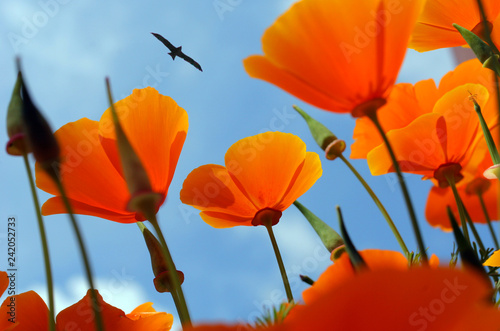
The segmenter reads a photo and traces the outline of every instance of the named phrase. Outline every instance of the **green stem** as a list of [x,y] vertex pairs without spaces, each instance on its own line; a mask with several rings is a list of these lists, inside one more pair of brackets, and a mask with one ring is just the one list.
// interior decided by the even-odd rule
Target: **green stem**
[[159,239],[162,247],[163,253],[169,272],[170,281],[172,286],[172,297],[176,306],[177,311],[179,315],[180,320],[183,327],[191,327],[191,321],[189,313],[183,292],[180,281],[178,277],[177,270],[167,245],[166,241],[160,228],[155,214],[153,214],[148,217],[151,224],[152,224]]
[[457,206],[461,223],[463,233],[465,238],[469,244],[471,243],[468,231],[466,219],[465,214],[465,210],[457,189],[455,184],[455,180],[453,176],[450,176],[446,175],[446,178],[450,187],[451,187]]
[[405,182],[398,162],[394,153],[394,151],[378,119],[377,115],[377,111],[372,111],[368,116],[372,121],[376,127],[380,134],[386,146],[392,161],[396,175],[397,173],[398,182],[402,191],[405,202],[406,203],[412,226],[415,234],[417,243],[420,251],[421,258],[424,264],[427,264],[428,259],[425,247],[421,233],[411,199]]
[[23,155],[24,162],[29,180],[30,187],[36,212],[42,246],[43,255],[45,264],[45,272],[46,276],[48,293],[49,309],[49,325],[50,331],[55,331],[55,310],[54,297],[53,282],[51,266],[47,238],[43,221],[41,213],[41,209],[36,191],[34,180],[30,168],[28,158],[26,152]]
[[379,209],[383,216],[386,220],[393,233],[397,240],[403,252],[407,256],[409,256],[409,252],[407,247],[405,243],[393,221],[387,211],[371,188],[368,184],[359,173],[345,157],[341,154],[339,157],[347,166],[363,186]]
[[[492,136],[489,128],[487,124],[481,111],[481,108],[473,96],[472,95],[472,99],[474,104],[474,108],[478,116],[482,131],[492,160],[495,165],[500,163],[500,157],[495,143]],[[498,85],[497,88],[497,93],[499,93],[498,90]],[[495,76],[498,81],[498,78],[495,74]]]
[[272,243],[273,249],[275,253],[278,264],[283,281],[287,298],[289,303],[292,303],[294,301],[292,293],[286,272],[282,259],[276,240],[273,232],[271,222],[263,222],[266,224],[263,224],[266,228]]
[[486,252],[485,247],[470,216],[462,201],[462,205],[464,206],[464,209],[466,220],[471,229],[476,240],[480,248],[483,252]]
[[[499,244],[493,228],[489,214],[484,201],[483,195],[482,193],[478,193],[477,195],[484,215],[490,232],[492,236],[496,249],[499,249]],[[494,186],[497,183],[493,183]]]
[[68,213],[70,218],[73,229],[77,238],[78,245],[81,253],[84,264],[86,275],[91,291],[91,298],[93,311],[95,318],[95,323],[97,330],[101,331],[105,331],[101,313],[101,309],[100,304],[98,300],[97,295],[93,281],[92,272],[87,252],[78,224],[74,215],[72,207],[67,196],[62,182],[59,177],[55,176],[53,178],[56,183],[61,195],[63,202]]

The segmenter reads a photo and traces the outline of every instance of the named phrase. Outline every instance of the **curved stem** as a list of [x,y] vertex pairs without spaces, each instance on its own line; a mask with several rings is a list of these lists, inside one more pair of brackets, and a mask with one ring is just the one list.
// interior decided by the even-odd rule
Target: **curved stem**
[[263,224],[266,228],[272,243],[273,249],[275,253],[278,264],[283,281],[288,301],[288,302],[292,303],[294,301],[292,293],[286,272],[282,259],[276,240],[273,232],[271,222],[265,222],[265,224]]
[[427,263],[428,259],[425,247],[412,202],[398,162],[394,153],[394,151],[378,119],[376,110],[367,115],[374,124],[379,132],[386,146],[392,161],[398,180],[398,182],[402,191],[405,202],[406,203],[412,226],[415,234],[420,253],[423,263]]
[[101,313],[101,309],[100,304],[98,300],[97,295],[93,281],[92,272],[86,248],[77,222],[75,217],[70,203],[62,183],[59,177],[55,176],[53,177],[61,194],[62,199],[70,218],[73,229],[77,238],[78,245],[81,253],[84,264],[86,275],[91,291],[91,298],[93,311],[95,318],[95,324],[98,331],[105,331]]
[[[496,249],[499,249],[499,244],[493,228],[489,214],[485,204],[484,199],[482,193],[478,193],[477,195],[484,215],[490,232],[492,236]],[[497,183],[493,183],[494,186]]]
[[[481,238],[470,216],[470,215],[465,207],[462,202],[464,209],[466,220],[471,229],[472,232],[478,244],[480,249],[484,252],[486,252],[486,250]],[[480,258],[479,255],[478,258]]]
[[176,306],[177,311],[179,315],[180,320],[183,327],[191,327],[191,321],[189,313],[183,292],[180,281],[178,277],[177,270],[169,250],[167,244],[157,220],[155,214],[153,214],[148,217],[151,224],[152,224],[159,239],[162,247],[163,253],[169,271],[170,280],[172,287],[172,297]]
[[55,331],[55,308],[54,299],[53,282],[51,266],[47,238],[43,221],[41,213],[41,209],[37,195],[34,181],[33,176],[30,169],[28,158],[26,152],[23,155],[24,162],[29,180],[30,187],[36,212],[39,229],[45,266],[45,270],[47,285],[48,292],[49,314],[49,325],[50,331]]
[[471,243],[468,231],[465,213],[464,207],[462,201],[456,188],[455,181],[453,177],[454,176],[446,176],[447,181],[451,188],[454,195],[457,206],[459,212],[459,216],[461,221],[462,230],[465,238],[469,244]]
[[368,184],[359,173],[345,157],[341,154],[339,157],[347,166],[356,177],[363,186],[379,209],[383,216],[386,220],[393,233],[397,240],[403,252],[407,256],[409,256],[409,252],[407,247],[405,243],[393,221],[383,205],[378,198],[371,188]]

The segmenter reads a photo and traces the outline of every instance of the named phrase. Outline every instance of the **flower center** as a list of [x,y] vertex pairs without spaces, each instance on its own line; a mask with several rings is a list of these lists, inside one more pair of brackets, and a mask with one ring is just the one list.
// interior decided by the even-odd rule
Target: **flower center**
[[467,195],[479,195],[484,193],[489,189],[491,185],[491,181],[487,179],[483,178],[476,178],[471,181],[471,182],[467,184],[465,191]]
[[439,187],[444,188],[448,187],[450,182],[458,183],[464,177],[461,173],[462,166],[458,163],[446,163],[441,165],[438,169],[436,169],[434,173],[434,177],[438,182]]
[[269,208],[266,208],[259,210],[255,215],[251,223],[255,226],[262,225],[266,226],[270,225],[273,226],[278,223],[281,217],[282,213],[281,211]]
[[366,116],[370,116],[374,113],[381,107],[387,103],[386,99],[382,98],[376,98],[371,100],[370,100],[363,103],[357,106],[352,110],[351,114],[354,118],[358,118]]

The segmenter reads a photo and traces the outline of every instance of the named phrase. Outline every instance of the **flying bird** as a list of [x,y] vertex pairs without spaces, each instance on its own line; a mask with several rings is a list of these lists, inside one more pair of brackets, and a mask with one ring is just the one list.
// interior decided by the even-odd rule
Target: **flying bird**
[[174,61],[176,56],[184,60],[192,65],[196,68],[201,71],[203,71],[199,63],[194,60],[193,59],[182,52],[182,46],[176,47],[173,45],[166,39],[162,36],[156,33],[151,33],[159,40],[171,51],[168,53],[172,58]]

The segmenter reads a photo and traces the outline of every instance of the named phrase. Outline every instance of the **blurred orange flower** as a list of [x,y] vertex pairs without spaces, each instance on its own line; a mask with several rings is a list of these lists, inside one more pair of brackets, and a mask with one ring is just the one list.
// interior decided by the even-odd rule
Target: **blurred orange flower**
[[356,117],[363,116],[367,108],[378,107],[384,103],[390,90],[394,84],[405,54],[410,35],[423,4],[421,0],[398,2],[383,0],[342,1],[303,0],[296,3],[273,24],[263,35],[262,42],[264,55],[254,55],[244,60],[245,69],[250,76],[267,81],[283,89],[297,97],[317,107],[334,112],[349,113]]
[[[424,9],[419,17],[412,34],[409,47],[421,52],[440,48],[451,47],[466,45],[465,41],[460,34],[451,24],[455,23],[473,32],[482,37],[484,32],[477,0],[432,0],[426,2]],[[497,0],[482,0],[490,31],[500,23],[495,21],[500,13],[500,2]]]
[[257,214],[269,212],[278,216],[273,219],[273,225],[278,222],[281,212],[289,207],[293,202],[310,188],[322,174],[321,165],[318,154],[311,152],[306,152],[306,146],[302,140],[295,135],[278,132],[267,132],[258,135],[245,138],[232,145],[228,150],[225,156],[225,166],[210,164],[202,166],[192,171],[185,180],[180,195],[182,202],[201,210],[200,215],[204,221],[214,227],[219,228],[231,227],[239,225],[260,225]]
[[410,330],[426,330],[431,331],[452,330],[456,331],[477,330],[491,331],[497,330],[500,323],[500,312],[491,301],[493,290],[490,283],[473,270],[464,270],[440,268],[414,267],[407,270],[400,270],[396,268],[385,268],[361,272],[345,280],[338,286],[331,287],[311,302],[303,306],[298,305],[293,308],[285,320],[284,326],[287,331],[304,330],[385,330],[389,331]]
[[[171,329],[173,321],[173,315],[162,312],[156,312],[152,307],[152,303],[146,303],[139,306],[129,314],[125,314],[123,311],[104,302],[101,296],[97,292],[105,329],[108,330],[131,331],[165,331]],[[10,310],[9,303],[15,302],[15,324],[2,317],[0,320],[0,330],[29,331],[44,331],[49,330],[48,323],[48,309],[45,303],[36,292],[30,291],[6,298],[0,307],[0,316],[8,316]],[[66,330],[95,331],[95,326],[91,306],[90,289],[84,298],[75,304],[61,311],[56,318],[56,329],[61,331]]]
[[[385,132],[395,129],[399,129],[408,125],[419,116],[426,113],[431,113],[435,104],[443,95],[457,87],[468,83],[481,84],[487,88],[489,93],[490,97],[496,99],[494,72],[489,69],[483,68],[481,63],[476,59],[463,62],[453,70],[449,72],[442,78],[438,88],[432,79],[420,81],[413,85],[406,83],[396,84],[388,98],[387,103],[377,111],[378,118]],[[370,119],[365,117],[356,119],[356,126],[353,133],[353,137],[355,141],[351,146],[351,158],[366,158],[368,153],[377,146],[383,144],[382,138]]]
[[[477,167],[483,159],[486,147],[477,116],[474,111],[473,104],[470,98],[472,94],[484,110],[483,114],[490,127],[496,126],[498,116],[492,107],[484,107],[487,103],[489,94],[486,88],[478,84],[467,84],[458,87],[447,93],[436,102],[432,113],[422,115],[402,129],[395,129],[387,133],[388,139],[392,142],[394,151],[402,171],[417,174],[423,175],[425,179],[431,179],[437,186],[446,187],[447,183],[438,170],[445,166],[455,167],[455,182],[459,181],[466,176],[473,176]],[[367,160],[373,175],[380,175],[394,170],[393,166],[384,146],[380,145],[369,152]]]
[[[114,129],[109,108],[98,122],[84,118],[65,125],[54,133],[61,147],[61,176],[75,213],[94,216],[122,223],[130,223],[144,220],[142,215],[126,210],[130,197],[123,175],[116,144]],[[163,196],[160,205],[165,200],[188,129],[188,114],[170,97],[159,94],[154,88],[135,89],[131,95],[115,104],[122,126],[135,151],[140,158],[148,174],[153,190]],[[42,208],[42,214],[47,215],[66,213],[59,191],[51,179],[37,165],[36,169],[37,187],[56,196],[46,201]]]

